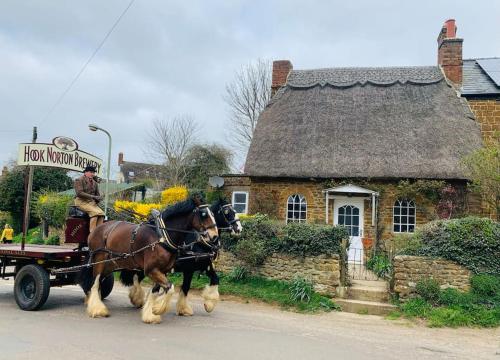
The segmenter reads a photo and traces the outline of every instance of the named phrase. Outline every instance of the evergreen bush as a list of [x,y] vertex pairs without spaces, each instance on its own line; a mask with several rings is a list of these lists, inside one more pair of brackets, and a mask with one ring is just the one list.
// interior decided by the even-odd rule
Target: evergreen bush
[[405,253],[410,255],[429,256],[438,257],[451,260],[467,268],[477,274],[483,274],[500,275],[500,223],[494,221],[486,218],[468,217],[467,218],[448,220],[438,220],[425,225],[417,232],[413,236],[413,241],[419,245],[410,249],[406,249]]

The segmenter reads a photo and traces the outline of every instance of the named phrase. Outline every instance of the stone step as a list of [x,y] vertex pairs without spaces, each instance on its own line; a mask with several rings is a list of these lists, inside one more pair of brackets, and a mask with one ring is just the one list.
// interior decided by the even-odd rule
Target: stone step
[[352,313],[384,316],[397,309],[397,307],[391,304],[378,302],[366,301],[347,299],[342,299],[336,298],[334,300],[336,304],[340,305],[342,311]]
[[366,287],[350,287],[348,290],[348,299],[366,301],[380,302],[381,303],[389,301],[389,294],[387,290],[383,290]]

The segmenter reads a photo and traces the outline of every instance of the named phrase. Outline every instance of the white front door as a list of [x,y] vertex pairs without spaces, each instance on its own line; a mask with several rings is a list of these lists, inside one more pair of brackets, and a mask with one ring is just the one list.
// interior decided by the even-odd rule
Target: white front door
[[363,227],[364,199],[344,197],[346,198],[335,198],[334,203],[334,225],[342,225],[346,227],[349,233],[350,241],[348,255],[348,262],[354,262],[359,264],[363,264],[363,253],[364,251],[362,241]]

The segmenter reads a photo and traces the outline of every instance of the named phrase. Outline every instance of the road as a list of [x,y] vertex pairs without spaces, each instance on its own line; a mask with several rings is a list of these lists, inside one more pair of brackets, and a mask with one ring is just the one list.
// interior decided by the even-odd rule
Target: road
[[194,317],[176,317],[172,309],[164,318],[163,324],[155,325],[143,324],[140,319],[140,312],[129,305],[126,288],[118,286],[106,301],[112,316],[105,319],[90,319],[85,315],[82,292],[78,287],[53,288],[45,306],[38,312],[26,312],[18,309],[12,293],[13,282],[0,280],[0,360],[44,359],[69,359],[74,360],[105,359],[176,359],[218,359],[305,359],[310,360],[331,359],[384,359],[500,359],[500,329],[433,329],[403,320],[391,321],[375,316],[335,313],[316,315],[306,315],[282,311],[266,304],[240,302],[225,298],[211,315],[204,312],[201,297],[194,295],[191,300],[195,313]]

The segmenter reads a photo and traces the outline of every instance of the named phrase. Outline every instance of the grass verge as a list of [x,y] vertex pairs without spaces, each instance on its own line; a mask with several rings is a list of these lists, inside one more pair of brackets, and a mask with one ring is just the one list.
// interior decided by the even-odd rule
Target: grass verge
[[[270,280],[260,277],[249,276],[242,279],[234,279],[230,276],[219,273],[220,280],[219,291],[221,295],[230,295],[248,299],[258,300],[269,304],[278,305],[283,309],[305,313],[329,312],[335,310],[340,310],[339,306],[330,299],[315,292],[311,294],[309,301],[294,301],[291,295],[290,283],[284,281]],[[192,289],[203,289],[209,282],[207,276],[200,276],[194,275],[191,286]],[[169,279],[173,282],[175,286],[181,286],[182,282],[182,274],[176,273],[169,275]]]
[[399,304],[399,310],[388,315],[387,319],[393,320],[403,317],[410,319],[414,319],[418,318],[426,320],[429,327],[500,327],[500,277],[488,275],[476,275],[471,280],[471,291],[465,293],[452,289],[438,290],[431,295],[424,292],[418,297]]

